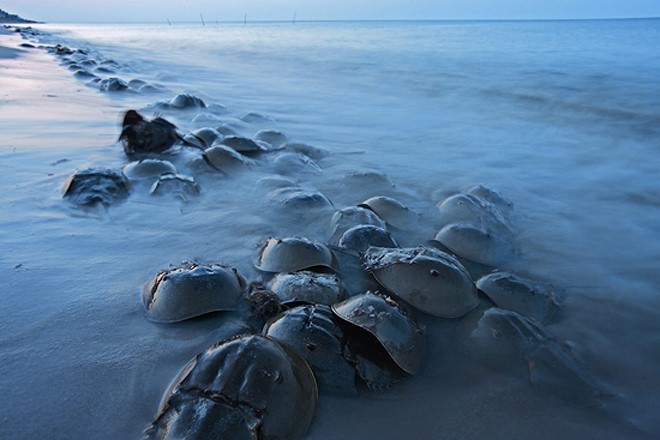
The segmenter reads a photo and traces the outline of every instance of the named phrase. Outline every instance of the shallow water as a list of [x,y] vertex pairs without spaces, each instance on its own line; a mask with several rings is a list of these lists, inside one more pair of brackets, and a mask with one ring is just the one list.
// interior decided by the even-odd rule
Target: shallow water
[[[92,165],[119,168],[127,162],[117,141],[119,115],[128,108],[142,108],[186,90],[228,110],[217,117],[249,136],[262,128],[275,128],[298,140],[336,153],[318,162],[323,171],[285,170],[285,176],[324,193],[338,209],[379,194],[394,196],[421,214],[419,226],[396,237],[401,245],[415,245],[436,235],[435,203],[478,182],[497,188],[515,203],[512,218],[519,256],[505,268],[552,283],[564,295],[565,318],[548,330],[570,344],[581,363],[616,396],[600,409],[570,405],[545,390],[535,390],[524,377],[492,371],[460,356],[451,337],[454,323],[422,316],[428,333],[427,361],[423,372],[382,392],[363,392],[357,399],[322,396],[309,438],[404,438],[413,431],[423,438],[540,437],[634,438],[658,432],[660,339],[657,262],[660,258],[660,186],[658,180],[660,137],[660,52],[651,42],[660,38],[660,20],[517,22],[336,23],[180,25],[38,25],[52,34],[41,41],[87,48],[97,59],[112,58],[121,65],[116,75],[128,80],[138,78],[162,88],[154,94],[104,94],[76,79],[52,56],[27,48],[19,58],[1,61],[14,73],[2,76],[0,100],[2,213],[0,271],[5,287],[0,308],[0,380],[6,396],[0,427],[1,438],[136,438],[152,419],[164,389],[185,362],[207,346],[246,328],[235,316],[216,316],[170,326],[146,322],[139,296],[140,285],[166,266],[193,259],[234,264],[249,280],[259,277],[251,262],[255,244],[266,237],[299,234],[326,241],[332,210],[312,213],[278,209],[267,201],[267,190],[254,182],[275,172],[269,165],[230,176],[199,174],[202,195],[190,204],[150,197],[146,188],[137,188],[125,204],[85,212],[61,200],[61,187],[69,173]],[[368,168],[386,172],[395,187],[358,182],[346,175]],[[194,128],[192,112],[164,114],[183,131]],[[260,123],[239,120],[250,111],[264,116]],[[0,35],[3,46],[16,47],[16,36]]]

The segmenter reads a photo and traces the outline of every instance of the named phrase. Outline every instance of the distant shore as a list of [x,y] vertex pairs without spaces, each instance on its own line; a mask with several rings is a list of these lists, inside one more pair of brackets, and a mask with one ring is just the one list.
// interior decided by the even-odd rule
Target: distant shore
[[1,9],[0,10],[0,23],[39,23],[39,22],[27,19],[25,19],[15,14],[11,14]]

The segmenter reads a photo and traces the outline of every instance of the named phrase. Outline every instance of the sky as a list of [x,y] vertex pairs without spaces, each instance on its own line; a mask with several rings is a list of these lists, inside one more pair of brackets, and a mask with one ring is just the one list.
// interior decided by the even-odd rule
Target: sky
[[552,19],[660,17],[660,0],[140,0],[0,0],[0,9],[34,20],[50,22],[130,22],[199,21],[201,13],[206,21],[242,21],[246,13],[248,20],[291,20],[295,14],[298,20],[357,20],[380,19]]

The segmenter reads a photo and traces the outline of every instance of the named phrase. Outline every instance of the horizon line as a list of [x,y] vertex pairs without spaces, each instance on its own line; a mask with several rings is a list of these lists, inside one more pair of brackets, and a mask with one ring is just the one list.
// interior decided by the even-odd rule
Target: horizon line
[[[612,17],[590,18],[474,18],[452,19],[296,19],[294,23],[289,19],[265,20],[247,20],[248,23],[282,23],[287,24],[310,23],[373,23],[420,22],[424,22],[428,23],[439,22],[449,23],[454,22],[527,22],[550,21],[608,21],[631,20],[659,20],[660,16],[650,16],[648,17]],[[153,21],[42,21],[38,21],[31,23],[21,23],[17,22],[14,24],[155,24],[172,22],[170,24],[192,24],[199,23],[199,21],[172,21],[167,18],[163,20]],[[210,23],[239,24],[246,23],[244,20],[206,20]]]

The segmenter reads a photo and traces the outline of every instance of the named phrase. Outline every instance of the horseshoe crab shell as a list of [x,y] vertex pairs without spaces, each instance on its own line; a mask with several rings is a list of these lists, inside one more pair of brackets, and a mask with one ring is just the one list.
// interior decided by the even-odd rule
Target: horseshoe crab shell
[[526,317],[535,319],[541,323],[547,323],[556,318],[560,310],[560,306],[555,297],[554,293],[545,287],[534,283],[529,280],[507,272],[495,272],[480,278],[476,283],[476,287],[493,301],[497,307],[514,311]]
[[515,252],[512,238],[508,235],[502,235],[488,230],[476,225],[467,223],[452,223],[444,227],[436,234],[435,239],[454,253],[462,257],[475,262],[492,266],[497,266],[511,260],[514,256]]
[[216,140],[222,136],[218,131],[212,128],[208,127],[204,127],[193,131],[186,134],[183,138],[184,141],[191,145],[201,148],[205,148],[211,146]]
[[160,272],[149,282],[145,284],[142,290],[142,298],[148,319],[157,322],[177,322],[212,312],[218,311],[235,310],[238,306],[246,286],[246,281],[237,270],[229,266],[217,264],[191,264]]
[[74,172],[67,180],[64,185],[63,192],[63,197],[78,205],[85,206],[90,206],[98,204],[108,206],[113,203],[121,201],[128,197],[130,190],[128,179],[120,173],[112,169],[94,168]]
[[325,244],[302,237],[288,237],[284,238],[269,238],[259,244],[257,253],[253,263],[256,268],[265,272],[293,272],[306,269],[317,266],[333,268],[333,254]]
[[274,278],[270,280],[267,286],[280,300],[281,304],[298,303],[302,302],[313,304],[321,304],[330,305],[346,299],[347,293],[339,278],[335,274],[306,271],[300,271],[298,272],[277,274]]
[[205,150],[203,156],[206,162],[216,169],[223,172],[227,173],[237,169],[248,167],[254,162],[235,150],[229,147],[223,145],[215,144]]
[[143,160],[134,161],[127,164],[122,168],[122,173],[128,178],[132,180],[144,180],[157,178],[163,174],[176,174],[177,171],[174,165],[169,161],[157,159],[141,159]]
[[179,174],[171,174],[167,173],[160,176],[158,180],[151,186],[151,195],[158,196],[168,196],[179,199],[184,202],[188,202],[193,198],[199,195],[200,191],[200,187],[199,186],[193,177],[186,176]]
[[500,210],[493,204],[472,194],[458,194],[449,197],[437,205],[440,223],[444,226],[455,223],[470,224],[487,231],[496,233],[500,235],[511,235],[512,231],[508,220]]
[[169,102],[169,106],[178,109],[203,108],[207,107],[203,100],[193,95],[189,94],[179,94],[172,98]]
[[278,147],[287,142],[288,140],[287,136],[281,132],[277,130],[267,129],[262,129],[255,134],[254,139],[262,141],[269,143],[273,147]]
[[258,334],[231,339],[211,347],[191,360],[173,381],[162,399],[158,414],[146,433],[147,439],[208,439],[212,438],[235,439],[302,439],[308,431],[314,415],[318,393],[315,378],[307,362],[298,354],[287,346],[267,337]]
[[569,402],[582,405],[598,405],[600,398],[606,395],[600,384],[577,360],[568,345],[558,340],[540,324],[523,316],[516,312],[497,308],[491,308],[484,311],[474,311],[467,319],[465,324],[470,332],[464,342],[470,353],[480,361],[494,369],[528,375],[532,384],[552,393]]
[[369,292],[352,297],[331,307],[336,316],[347,322],[363,329],[372,334],[383,346],[387,352],[400,368],[412,375],[417,374],[420,370],[424,353],[424,340],[423,331],[403,309],[392,299]]
[[385,196],[377,196],[368,199],[357,205],[371,210],[384,220],[388,224],[398,229],[408,229],[415,225],[417,218],[416,214],[407,207],[397,200],[393,198]]
[[477,292],[468,272],[458,260],[450,255],[435,249],[424,247],[395,249],[373,247],[368,249],[364,256],[364,263],[381,285],[398,297],[420,310],[439,317],[453,318],[462,316],[477,306],[478,302]]
[[251,139],[239,136],[228,136],[219,141],[220,143],[229,147],[243,154],[252,155],[264,152],[267,149],[259,143],[258,143]]
[[492,204],[506,214],[513,209],[513,202],[504,196],[498,191],[486,186],[479,184],[470,188],[466,193],[472,195],[476,196]]
[[263,329],[263,334],[287,345],[304,357],[309,364],[317,379],[320,391],[346,395],[355,395],[357,391],[355,384],[356,370],[344,357],[342,342],[343,332],[336,322],[333,314],[329,307],[324,305],[304,305],[290,309],[270,320]]
[[398,247],[398,246],[389,232],[383,228],[372,225],[358,225],[346,230],[340,238],[338,242],[338,247],[362,253],[366,251],[370,247]]
[[340,237],[349,229],[358,225],[374,225],[382,228],[386,228],[386,224],[379,216],[369,209],[356,206],[352,206],[341,209],[334,213],[330,221],[332,236],[330,240],[331,243],[337,243]]

